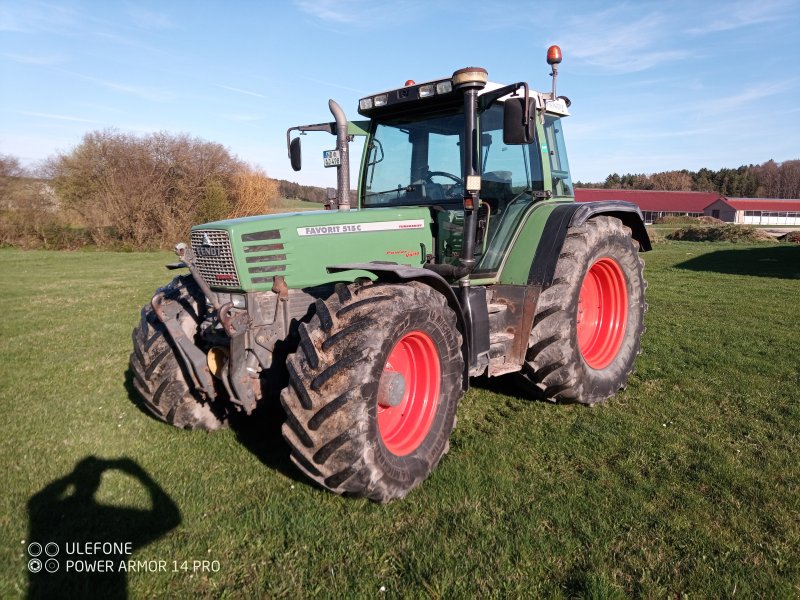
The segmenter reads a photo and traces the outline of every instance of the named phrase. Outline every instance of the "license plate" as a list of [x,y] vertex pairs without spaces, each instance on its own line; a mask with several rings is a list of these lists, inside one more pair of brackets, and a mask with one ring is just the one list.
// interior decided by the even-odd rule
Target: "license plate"
[[341,165],[341,160],[340,151],[336,150],[327,150],[323,152],[323,162],[325,167],[330,167],[337,166]]

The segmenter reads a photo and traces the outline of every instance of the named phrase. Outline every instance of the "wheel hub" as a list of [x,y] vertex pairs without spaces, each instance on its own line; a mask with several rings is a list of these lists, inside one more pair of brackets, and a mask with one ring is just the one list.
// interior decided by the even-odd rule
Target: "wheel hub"
[[619,351],[624,338],[627,322],[628,301],[626,281],[622,269],[616,261],[605,256],[593,263],[586,274],[580,291],[576,321],[578,347],[584,360],[591,368],[599,370],[611,364]]
[[379,382],[377,396],[377,417],[379,433],[386,448],[396,456],[405,456],[415,451],[422,444],[432,427],[439,403],[441,370],[438,352],[433,341],[427,334],[420,331],[413,331],[404,335],[389,353]]

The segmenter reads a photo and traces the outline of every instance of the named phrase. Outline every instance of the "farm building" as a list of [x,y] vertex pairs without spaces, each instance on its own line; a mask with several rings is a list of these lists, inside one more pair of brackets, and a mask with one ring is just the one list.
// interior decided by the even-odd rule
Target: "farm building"
[[643,214],[646,224],[651,224],[659,218],[666,216],[688,216],[697,217],[705,215],[705,208],[724,197],[716,193],[706,192],[678,191],[667,191],[619,189],[575,188],[575,199],[579,202],[585,202],[611,200],[621,200],[631,202],[639,206]]
[[661,217],[668,216],[710,216],[726,222],[743,224],[800,226],[800,200],[769,199],[759,198],[738,198],[730,199],[717,193],[705,192],[616,189],[575,188],[575,201],[584,202],[611,200],[624,200],[638,205],[642,212],[646,223],[651,224]]
[[769,199],[755,198],[734,198],[730,199],[721,197],[704,209],[704,214],[717,218],[727,222],[754,225],[779,225],[796,226],[800,225],[800,200]]

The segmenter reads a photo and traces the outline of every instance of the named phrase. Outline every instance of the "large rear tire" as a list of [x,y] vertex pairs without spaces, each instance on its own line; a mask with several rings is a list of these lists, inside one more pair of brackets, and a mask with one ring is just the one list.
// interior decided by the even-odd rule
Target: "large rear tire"
[[321,486],[336,493],[364,497],[383,503],[403,496],[429,476],[449,447],[448,439],[453,428],[457,403],[461,396],[464,366],[455,314],[439,293],[421,284],[388,285],[368,284],[339,284],[330,298],[316,302],[316,313],[309,323],[299,325],[300,346],[287,362],[289,384],[280,395],[287,417],[282,432],[290,447],[292,461],[304,473]]
[[646,283],[643,274],[643,262],[639,256],[637,242],[632,239],[630,230],[616,218],[600,216],[591,219],[581,226],[569,228],[556,268],[553,285],[545,290],[540,296],[529,342],[529,349],[520,375],[531,391],[552,401],[592,404],[604,401],[625,386],[640,350],[640,338],[644,330],[645,297]]
[[[176,351],[164,324],[160,321],[149,304],[142,308],[140,324],[132,332],[133,348],[129,363],[133,374],[133,385],[141,397],[143,406],[158,419],[180,428],[214,431],[226,426],[226,416],[221,408],[212,406],[199,398],[190,383],[190,379],[175,356]],[[159,290],[165,293],[167,299],[179,302],[184,307],[178,318],[182,328],[192,338],[196,333],[199,320],[198,306],[202,306],[205,301],[202,294],[190,276],[181,276],[175,278],[170,284]]]

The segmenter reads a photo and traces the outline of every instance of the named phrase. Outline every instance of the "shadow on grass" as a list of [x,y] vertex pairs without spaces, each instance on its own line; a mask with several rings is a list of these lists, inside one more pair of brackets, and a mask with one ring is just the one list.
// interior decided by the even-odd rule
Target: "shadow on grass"
[[[290,460],[290,450],[281,433],[281,427],[285,419],[285,415],[278,399],[277,393],[273,390],[264,390],[268,397],[260,403],[252,415],[236,414],[230,416],[228,426],[235,434],[239,442],[266,466],[281,473],[292,480],[306,484],[313,483],[302,475]],[[124,386],[130,400],[143,414],[150,418],[156,418],[146,407],[144,402],[133,384],[133,372],[130,367],[126,370]]]
[[[78,462],[71,473],[50,483],[30,498],[28,503],[29,531],[27,539],[29,580],[28,598],[105,598],[110,599],[127,598],[127,570],[119,568],[121,564],[127,566],[132,554],[162,536],[180,524],[181,518],[179,508],[160,486],[135,462],[128,458],[109,460],[89,456]],[[126,475],[147,490],[151,504],[150,510],[101,503],[95,498],[105,473],[114,471]]]
[[696,271],[788,279],[800,279],[800,245],[780,245],[764,247],[720,250],[704,254],[678,264],[677,268]]

